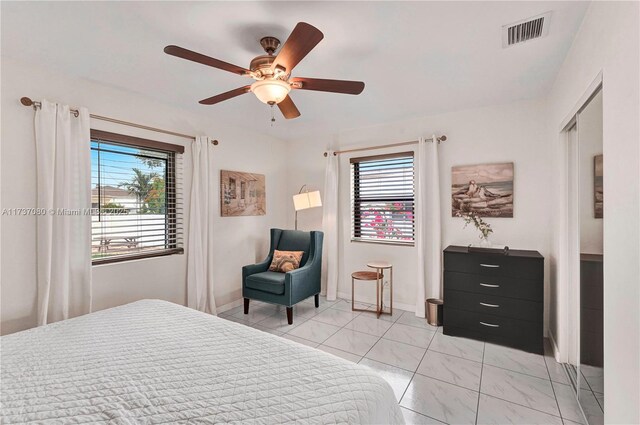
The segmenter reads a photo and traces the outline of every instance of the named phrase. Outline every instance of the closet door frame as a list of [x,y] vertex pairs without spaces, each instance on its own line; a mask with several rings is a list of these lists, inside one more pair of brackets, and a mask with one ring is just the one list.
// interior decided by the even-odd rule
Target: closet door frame
[[563,220],[565,220],[564,230],[567,234],[564,256],[566,262],[564,275],[566,279],[562,290],[564,301],[559,303],[565,308],[558,316],[563,320],[562,328],[566,343],[558,349],[568,350],[559,357],[566,359],[565,368],[570,380],[586,424],[587,418],[580,402],[580,390],[582,383],[582,375],[580,371],[580,271],[580,219],[579,210],[580,206],[579,159],[580,147],[579,130],[581,113],[599,92],[603,91],[603,79],[601,71],[584,94],[560,125],[561,139],[564,143],[565,163],[565,174],[564,197],[566,201]]

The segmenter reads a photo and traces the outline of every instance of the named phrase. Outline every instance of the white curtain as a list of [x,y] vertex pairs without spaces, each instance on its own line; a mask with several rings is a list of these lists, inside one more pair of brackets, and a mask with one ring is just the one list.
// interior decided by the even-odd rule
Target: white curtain
[[188,246],[187,285],[188,307],[211,314],[216,314],[216,306],[214,297],[213,260],[213,246],[214,242],[213,225],[213,217],[218,213],[215,209],[216,201],[214,191],[215,181],[213,145],[208,137],[198,137],[192,144],[192,165],[193,173],[190,200]]
[[92,295],[91,280],[91,184],[90,117],[86,108],[79,108],[77,117],[70,112],[70,107],[42,100],[41,106],[35,113],[35,124],[37,179],[37,207],[43,214],[37,215],[37,322],[39,326],[90,312]]
[[438,141],[434,134],[431,139],[420,138],[418,143],[417,158],[416,189],[416,242],[418,258],[418,278],[416,308],[416,316],[425,318],[425,299],[430,298],[441,298],[442,253],[441,240],[441,226],[438,155]]
[[323,209],[323,230],[324,234],[323,255],[323,273],[326,277],[326,292],[328,300],[335,300],[337,296],[338,280],[338,193],[339,171],[339,162],[338,158],[332,150],[327,153],[327,159],[325,175]]

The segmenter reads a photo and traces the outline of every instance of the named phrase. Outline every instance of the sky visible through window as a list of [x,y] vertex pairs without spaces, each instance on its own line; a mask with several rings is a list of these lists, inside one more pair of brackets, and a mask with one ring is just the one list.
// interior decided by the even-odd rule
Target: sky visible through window
[[[96,188],[98,184],[105,186],[118,187],[126,182],[131,182],[136,175],[133,169],[136,168],[146,175],[157,175],[163,178],[166,168],[166,163],[167,155],[159,152],[149,151],[137,148],[113,144],[92,140],[91,145],[91,165],[92,189]],[[148,158],[151,161],[143,161],[141,154]],[[98,158],[100,158],[100,170],[98,170]],[[160,161],[153,161],[152,158],[158,159]]]
[[167,208],[168,195],[173,196],[174,188],[168,188],[171,193],[167,193],[166,182],[170,154],[146,149],[92,140],[91,145],[91,171],[92,229],[92,258],[101,258],[116,255],[137,253],[150,250],[167,248],[176,235],[175,231],[168,227]]

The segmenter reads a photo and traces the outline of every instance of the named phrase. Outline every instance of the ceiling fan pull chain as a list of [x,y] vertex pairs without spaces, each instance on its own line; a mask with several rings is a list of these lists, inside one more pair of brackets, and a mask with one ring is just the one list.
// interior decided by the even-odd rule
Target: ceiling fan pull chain
[[275,121],[275,116],[273,106],[275,105],[271,104],[270,106],[271,110],[271,127],[273,127],[276,120]]

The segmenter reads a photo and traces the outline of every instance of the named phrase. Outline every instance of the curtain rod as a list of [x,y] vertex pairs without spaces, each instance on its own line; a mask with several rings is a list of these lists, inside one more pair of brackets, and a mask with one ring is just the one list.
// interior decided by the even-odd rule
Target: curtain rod
[[[418,142],[416,139],[415,141],[403,142],[392,144],[374,146],[359,148],[337,151],[333,152],[334,156],[340,154],[361,151],[365,151],[379,149],[409,145],[417,144]],[[446,134],[439,137],[436,137],[436,141],[439,143],[447,140]],[[324,152],[323,156],[328,157],[328,152]],[[433,138],[428,138],[427,140],[433,141]]]
[[[112,118],[94,114],[90,114],[90,117],[94,119],[110,122],[127,126],[143,129],[166,134],[195,140],[197,138],[194,136],[153,127]],[[20,102],[25,106],[31,106],[35,109],[41,108],[41,102],[37,101],[33,101],[28,97],[21,97]],[[76,109],[70,109],[70,114],[71,112],[76,118],[80,112]],[[213,140],[212,145],[218,145],[218,140]]]

